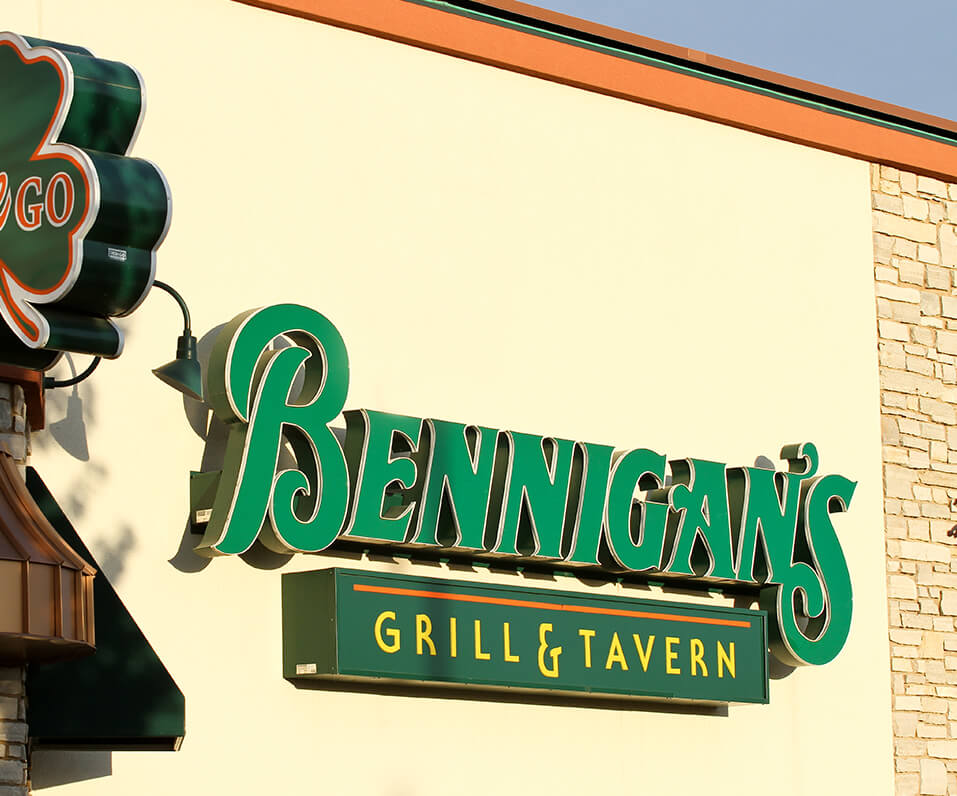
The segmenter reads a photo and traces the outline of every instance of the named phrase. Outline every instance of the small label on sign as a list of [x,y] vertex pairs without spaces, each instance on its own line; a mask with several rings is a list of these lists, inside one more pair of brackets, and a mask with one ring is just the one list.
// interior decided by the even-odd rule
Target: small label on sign
[[125,262],[127,258],[127,254],[126,250],[109,247],[107,252],[110,259],[121,262]]
[[314,663],[309,663],[307,664],[296,664],[296,674],[299,675],[317,674],[317,665]]
[[209,522],[211,518],[212,513],[212,509],[205,509],[201,510],[196,510],[195,515],[194,522],[197,524],[205,524]]

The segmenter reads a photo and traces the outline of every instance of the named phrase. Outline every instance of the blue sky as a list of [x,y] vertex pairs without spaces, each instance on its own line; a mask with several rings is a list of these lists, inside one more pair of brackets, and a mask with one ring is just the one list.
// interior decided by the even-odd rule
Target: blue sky
[[957,39],[957,0],[742,0],[528,0],[534,4],[655,38],[951,119],[957,121],[957,62],[954,43]]

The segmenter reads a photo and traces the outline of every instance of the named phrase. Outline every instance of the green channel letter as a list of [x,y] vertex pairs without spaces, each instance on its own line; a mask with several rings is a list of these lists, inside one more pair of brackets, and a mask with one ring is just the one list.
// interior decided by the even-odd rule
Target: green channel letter
[[[242,313],[226,325],[216,340],[209,362],[209,400],[217,416],[230,426],[224,466],[209,525],[196,551],[207,556],[238,554],[247,551],[261,533],[264,545],[283,552],[317,552],[332,544],[345,522],[349,493],[348,473],[341,445],[329,427],[343,408],[349,385],[348,358],[344,342],[333,324],[316,310],[288,303]],[[291,442],[296,467],[278,471],[284,436]],[[293,396],[293,384],[301,371],[303,387]],[[277,349],[273,343],[280,336],[293,345]],[[272,521],[263,525],[267,514]]]
[[813,443],[800,444],[782,448],[781,457],[789,462],[789,473],[750,467],[728,469],[728,482],[734,537],[737,541],[736,575],[738,580],[754,583],[764,582],[776,583],[776,573],[783,575],[791,565],[801,505],[802,482],[813,477],[818,469],[818,454]]
[[[830,517],[832,513],[846,511],[856,487],[855,483],[839,475],[828,475],[803,483],[803,519],[801,531],[795,538],[795,562],[784,575],[777,578],[779,586],[762,590],[761,606],[775,613],[778,627],[770,626],[770,646],[776,657],[792,665],[820,665],[832,661],[843,648],[849,634],[853,607],[852,587],[846,561]],[[798,622],[798,614],[807,618],[806,622]],[[797,604],[803,602],[803,611]]]
[[562,544],[565,531],[574,441],[550,438],[506,430],[501,436],[509,441],[510,456],[501,516],[496,543],[490,551],[497,554],[558,559],[562,558]]
[[498,430],[428,418],[425,422],[430,443],[430,450],[413,544],[448,547],[479,551],[483,549],[484,536],[488,519],[494,462]]
[[578,495],[578,504],[569,545],[570,549],[565,559],[569,565],[600,566],[600,553],[605,517],[606,498],[614,448],[610,446],[580,442],[576,442],[576,461],[573,465],[570,493]]
[[665,481],[666,457],[647,449],[636,449],[619,456],[613,465],[605,512],[605,532],[609,549],[617,564],[626,570],[641,571],[657,569],[661,566],[668,514],[668,504],[649,500],[644,502],[635,500],[635,491],[644,488],[659,494]]
[[664,571],[676,574],[734,580],[735,574],[732,558],[731,532],[725,464],[703,460],[683,459],[670,462],[674,483],[670,489],[669,498],[673,513],[670,519],[666,543],[672,550]]
[[[403,501],[401,492],[411,490],[416,483],[417,469],[415,462],[409,455],[419,447],[423,421],[418,418],[363,409],[346,412],[346,457],[354,493],[351,514],[344,536],[375,542],[398,544],[406,541],[415,506],[415,500]],[[395,444],[399,440],[398,451]]]

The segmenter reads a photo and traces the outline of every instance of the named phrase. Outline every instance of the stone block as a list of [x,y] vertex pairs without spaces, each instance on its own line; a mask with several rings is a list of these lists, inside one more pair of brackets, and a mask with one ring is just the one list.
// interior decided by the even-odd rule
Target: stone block
[[921,504],[920,512],[923,517],[941,519],[949,518],[951,514],[949,507],[939,505],[930,503]]
[[937,349],[940,353],[949,354],[957,354],[957,333],[942,330],[937,333]]
[[947,265],[954,265],[957,261],[957,233],[954,226],[950,224],[942,224],[938,229],[939,240],[940,264]]
[[0,796],[28,796],[28,790],[25,785],[17,786],[13,785],[0,785]]
[[940,613],[949,616],[957,616],[957,589],[949,589],[942,592],[940,604]]
[[25,437],[21,434],[7,433],[0,433],[0,450],[10,456],[19,463],[25,462],[27,454],[27,450]]
[[885,492],[887,497],[905,499],[910,499],[912,495],[912,490],[915,479],[914,474],[906,468],[891,464],[885,464]]
[[11,695],[19,695],[23,693],[23,670],[18,667],[0,667],[0,693]]
[[886,298],[892,301],[897,301],[914,304],[919,304],[920,300],[920,291],[914,287],[908,287],[883,283],[879,283],[876,287],[876,292],[879,297]]
[[947,726],[923,722],[918,722],[917,729],[917,737],[922,738],[926,740],[946,738]]
[[[921,697],[913,696],[897,695],[894,699],[894,706],[896,710],[907,711],[919,711],[921,708]],[[915,631],[906,631],[909,632],[917,632]]]
[[[928,630],[932,629],[933,625],[932,618],[928,616],[924,616],[918,613],[908,612],[901,611],[901,625],[906,628],[918,628]],[[909,686],[908,693],[915,694],[929,694],[933,692],[931,687],[924,687],[920,690],[912,690]]]
[[923,244],[918,246],[918,260],[924,263],[938,265],[941,261],[941,254],[936,246]]
[[895,215],[876,210],[872,212],[873,222],[873,228],[876,232],[896,237],[904,238],[916,242],[933,244],[937,242],[937,229],[935,224],[903,218]]
[[[916,646],[921,644],[923,634],[918,631],[899,629],[901,628],[892,628],[889,632],[890,639],[894,644]],[[918,708],[908,708],[895,702],[896,709],[907,710],[920,709],[920,704],[918,700]],[[898,701],[905,698],[899,697]]]
[[893,719],[894,736],[901,738],[905,738],[916,737],[916,730],[919,719],[919,714],[915,713],[905,713],[899,712],[894,714]]
[[890,597],[900,599],[917,599],[917,588],[913,579],[905,575],[899,575],[890,577],[888,588]]
[[[917,244],[911,241],[901,238],[887,238],[891,243],[892,251],[895,256],[912,261],[916,260],[917,248]],[[900,267],[896,260],[894,263],[895,267]]]
[[912,259],[893,259],[892,264],[897,268],[898,281],[913,284],[919,286],[923,286],[925,281],[925,266],[921,263],[917,262]]
[[925,759],[920,761],[920,796],[947,796],[947,767],[939,760]]
[[21,721],[4,721],[0,723],[0,740],[10,742],[25,743],[27,739],[27,726],[25,722]]
[[[925,276],[926,286],[933,289],[949,290],[951,286],[951,277],[949,269],[938,266],[928,265],[925,272]],[[944,261],[946,262],[947,257],[945,253]],[[957,251],[955,251],[955,257],[957,257]]]
[[957,759],[957,739],[949,739],[947,740],[936,740],[928,741],[927,746],[927,754],[931,757],[949,759]]
[[917,180],[917,192],[930,195],[944,199],[948,198],[948,187],[945,182],[926,176],[918,175]]
[[[911,194],[917,194],[917,179],[915,174],[901,170],[899,177],[899,184],[902,191]],[[953,198],[957,199],[957,195]]]
[[15,720],[19,718],[19,699],[16,697],[4,696],[0,696],[0,720]]
[[890,264],[894,246],[894,238],[884,235],[875,234],[873,237],[875,261],[880,264],[886,265]]
[[[923,291],[921,291],[920,306],[922,314],[926,316],[935,316],[940,314],[941,310],[941,297],[936,294]],[[922,275],[921,282],[923,281],[923,273]]]
[[[905,196],[897,199],[900,210],[896,212],[909,218],[920,220],[926,220],[929,215],[929,204],[927,200],[921,198],[909,196]],[[886,201],[887,207],[880,207],[876,202],[874,205],[876,209],[885,210],[888,212],[895,212],[891,207],[896,206],[890,201]],[[888,196],[888,200],[892,199]]]
[[936,697],[925,696],[921,698],[921,709],[924,714],[934,713],[941,714],[947,714],[948,706],[947,700]]
[[910,337],[908,328],[904,324],[889,320],[879,320],[879,333],[882,338],[905,342],[909,341]]
[[[906,207],[899,196],[892,196],[876,192],[872,196],[872,205],[874,209],[898,215],[903,215]],[[922,202],[926,205],[926,200],[922,200],[914,198],[910,201],[917,202]],[[926,207],[923,218],[927,217]],[[918,216],[911,216],[916,218]]]
[[920,411],[928,415],[933,421],[949,425],[953,425],[957,420],[957,414],[953,405],[930,398],[921,397],[919,403]]
[[[920,345],[928,348],[933,349],[935,345],[936,335],[934,328],[926,328],[935,324],[939,324],[941,319],[924,316],[922,320],[923,325],[919,327],[911,327],[911,336],[914,341]],[[914,351],[910,352],[924,354],[924,351]],[[935,353],[931,350],[930,354]]]
[[[921,478],[924,483],[952,488],[957,488],[957,475],[949,472],[940,472],[933,468],[932,470],[921,474]],[[945,466],[941,463],[935,463],[936,467]]]
[[[930,458],[927,452],[917,449],[913,449],[908,452],[908,466],[915,469],[927,469],[930,465]],[[923,507],[921,507],[921,514],[924,514]],[[938,515],[930,515],[934,516]]]
[[883,442],[888,445],[898,445],[900,440],[900,435],[897,421],[895,418],[884,415],[881,420],[882,434]]
[[901,549],[901,557],[918,561],[932,561],[949,562],[951,551],[947,547],[930,542],[926,542],[902,540],[900,543]]
[[0,784],[13,785],[23,784],[25,781],[25,762],[20,760],[14,760],[6,759],[0,761]]
[[881,343],[880,360],[880,364],[886,368],[897,369],[902,370],[906,368],[906,355],[902,347],[898,348],[887,342]]
[[[887,317],[908,324],[919,324],[921,321],[921,314],[919,304],[894,301],[887,301],[886,312],[882,313],[882,317]],[[894,287],[889,285],[886,287]]]
[[[882,265],[877,265],[875,268],[875,280],[892,283],[897,283],[898,279],[898,271],[894,268]],[[920,284],[924,283],[922,278]]]
[[[888,369],[882,369],[880,373],[880,382],[883,389],[931,398],[939,398],[944,389],[937,380],[920,374]],[[919,434],[919,423],[915,420],[913,435]],[[902,425],[901,430],[905,434],[911,433]]]
[[897,775],[895,781],[895,796],[919,796],[919,774],[906,773]]
[[[902,448],[890,446],[883,446],[884,459],[885,463],[907,465],[907,451]],[[898,504],[897,511],[891,511],[888,513],[896,513],[901,509]],[[957,452],[953,455],[957,456]]]

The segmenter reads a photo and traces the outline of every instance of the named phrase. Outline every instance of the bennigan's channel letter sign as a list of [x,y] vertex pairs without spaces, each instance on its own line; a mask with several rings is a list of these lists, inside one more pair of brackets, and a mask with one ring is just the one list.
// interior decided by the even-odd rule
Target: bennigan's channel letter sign
[[768,702],[765,612],[615,597],[333,569],[283,575],[283,674],[290,679],[388,680],[421,683],[438,683],[716,702]]
[[[605,445],[363,409],[347,411],[344,446],[332,427],[345,404],[349,382],[348,356],[341,334],[325,316],[305,306],[286,304],[243,313],[224,327],[213,348],[208,373],[210,403],[229,428],[223,471],[195,475],[192,503],[194,522],[209,521],[196,550],[208,556],[243,554],[257,539],[278,552],[319,552],[340,539],[417,549],[436,548],[476,558],[540,562],[613,574],[644,573],[658,578],[704,579],[718,586],[744,584],[760,589],[760,606],[775,617],[767,630],[773,653],[788,665],[828,663],[840,652],[849,634],[852,604],[850,575],[831,517],[849,506],[856,484],[840,475],[818,475],[819,454],[811,443],[785,445],[786,472],[693,459],[672,460],[645,448],[621,451]],[[409,610],[382,604],[380,611],[395,610],[396,620],[383,618],[378,633],[385,640],[391,630],[409,637]],[[572,650],[576,632],[563,618],[554,620],[555,647]],[[659,655],[670,637],[685,638],[684,655],[690,655],[693,636],[654,630]],[[404,661],[409,653],[406,646],[381,661]],[[621,627],[628,640],[654,631]],[[613,624],[594,627],[604,645]],[[434,621],[433,643],[447,630]],[[708,672],[720,671],[719,657],[712,657]],[[538,636],[525,628],[522,644]],[[716,636],[707,654],[718,656]],[[463,622],[484,618],[463,614]]]

